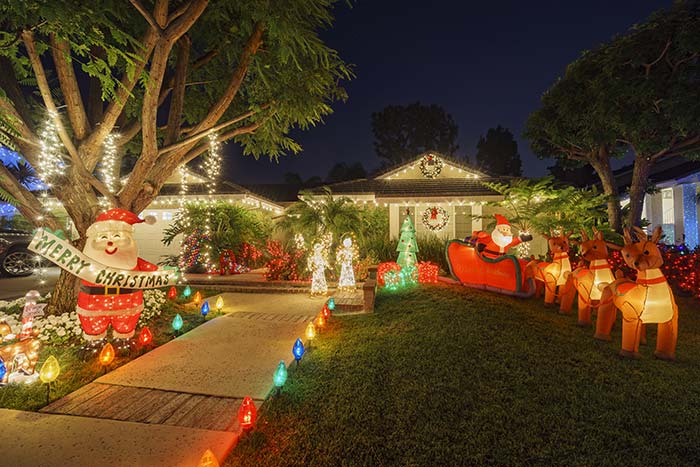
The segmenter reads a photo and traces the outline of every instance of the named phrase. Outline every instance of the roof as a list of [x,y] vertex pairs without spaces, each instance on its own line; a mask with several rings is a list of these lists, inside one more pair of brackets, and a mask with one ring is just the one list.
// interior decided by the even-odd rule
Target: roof
[[[418,195],[422,197],[480,196],[491,196],[498,195],[498,193],[484,186],[482,182],[496,182],[503,181],[503,179],[493,178],[481,179],[440,178],[436,179],[397,179],[391,180],[371,179],[361,179],[328,185],[334,195],[353,195],[374,194],[376,198],[416,197]],[[322,192],[322,187],[310,190],[315,193]]]
[[[649,181],[653,184],[662,184],[665,182],[682,182],[687,178],[695,175],[694,179],[689,181],[696,181],[700,172],[700,161],[692,161],[680,156],[658,160],[652,167],[649,176]],[[632,178],[633,169],[633,165],[631,164],[614,171],[614,176],[618,184],[618,188],[625,188],[630,186]]]
[[298,192],[303,189],[302,186],[296,184],[274,183],[269,184],[246,184],[245,187],[255,193],[257,193],[270,199],[278,203],[298,202]]
[[369,176],[372,178],[381,178],[392,174],[408,166],[412,166],[419,162],[424,156],[431,154],[439,157],[443,162],[453,166],[456,168],[479,175],[481,177],[490,177],[490,175],[460,160],[446,156],[439,152],[435,151],[426,151],[412,158],[404,160],[391,166],[383,168]]

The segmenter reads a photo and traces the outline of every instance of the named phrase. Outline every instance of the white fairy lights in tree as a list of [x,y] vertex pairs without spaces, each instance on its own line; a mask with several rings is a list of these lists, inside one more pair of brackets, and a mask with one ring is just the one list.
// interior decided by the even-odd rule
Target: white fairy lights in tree
[[[103,155],[99,170],[102,180],[110,193],[116,193],[120,187],[118,183],[119,177],[117,150],[117,146],[116,142],[119,138],[119,134],[111,133],[105,139],[103,147]],[[104,211],[113,207],[110,201],[105,197],[101,197],[99,202]]]
[[328,261],[327,261],[323,243],[316,243],[313,247],[313,251],[307,260],[307,266],[312,274],[311,295],[325,295],[328,290],[327,284],[325,276],[325,271],[328,266]]
[[341,265],[340,277],[338,283],[339,290],[350,290],[355,288],[355,280],[353,268],[353,262],[358,256],[357,248],[350,237],[347,237],[343,239],[342,245],[338,248],[336,256],[336,263]]
[[216,193],[216,179],[220,176],[222,158],[220,153],[221,145],[216,134],[213,133],[208,136],[209,142],[209,148],[207,156],[204,160],[203,167],[208,179],[206,184],[208,195],[205,204],[206,213],[204,227],[204,234],[209,240],[205,244],[202,250],[202,262],[205,266],[208,273],[213,269],[212,259],[211,236],[212,232],[211,225],[211,209],[214,203],[213,195]]
[[58,177],[65,175],[65,164],[63,156],[63,145],[59,137],[58,128],[55,122],[59,115],[52,111],[48,111],[48,118],[44,123],[40,135],[40,140],[41,156],[38,161],[37,174],[42,181],[48,188],[52,187],[53,181]]

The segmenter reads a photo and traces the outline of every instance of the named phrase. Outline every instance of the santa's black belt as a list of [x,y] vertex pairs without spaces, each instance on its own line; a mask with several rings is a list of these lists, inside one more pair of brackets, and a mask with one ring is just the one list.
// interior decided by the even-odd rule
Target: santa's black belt
[[80,291],[92,295],[113,295],[128,294],[136,292],[138,289],[125,288],[117,287],[94,287],[82,285],[80,287]]

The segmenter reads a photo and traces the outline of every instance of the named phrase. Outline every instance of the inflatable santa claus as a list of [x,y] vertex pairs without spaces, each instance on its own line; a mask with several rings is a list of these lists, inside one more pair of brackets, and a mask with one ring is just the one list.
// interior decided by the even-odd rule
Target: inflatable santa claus
[[[85,338],[89,342],[104,339],[110,324],[113,329],[113,337],[117,339],[129,339],[133,337],[138,320],[143,309],[143,296],[141,290],[119,287],[107,287],[81,280],[76,310],[79,317]],[[87,256],[104,265],[123,270],[138,271],[156,271],[157,266],[138,257],[138,250],[133,235],[133,225],[144,222],[153,223],[153,219],[140,219],[135,213],[122,209],[111,209],[97,216],[96,222],[87,229],[87,237],[83,252]]]
[[507,254],[510,249],[524,242],[532,240],[532,235],[526,234],[522,234],[518,237],[514,238],[512,233],[511,226],[507,219],[503,216],[495,213],[496,225],[491,234],[482,231],[473,233],[473,238],[476,242],[477,250],[487,257],[494,258]]

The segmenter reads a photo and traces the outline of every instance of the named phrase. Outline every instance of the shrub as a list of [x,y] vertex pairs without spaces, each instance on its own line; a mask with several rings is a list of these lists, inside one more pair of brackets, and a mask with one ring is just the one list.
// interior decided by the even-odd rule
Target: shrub
[[302,260],[305,253],[303,250],[295,250],[291,251],[278,241],[268,241],[266,251],[268,259],[265,265],[267,269],[265,276],[267,280],[299,280],[306,277],[305,269],[302,266]]
[[417,259],[420,261],[428,261],[436,264],[444,271],[448,273],[449,269],[445,253],[445,248],[446,242],[445,240],[434,235],[421,235],[417,237],[417,241],[419,250],[417,254]]

